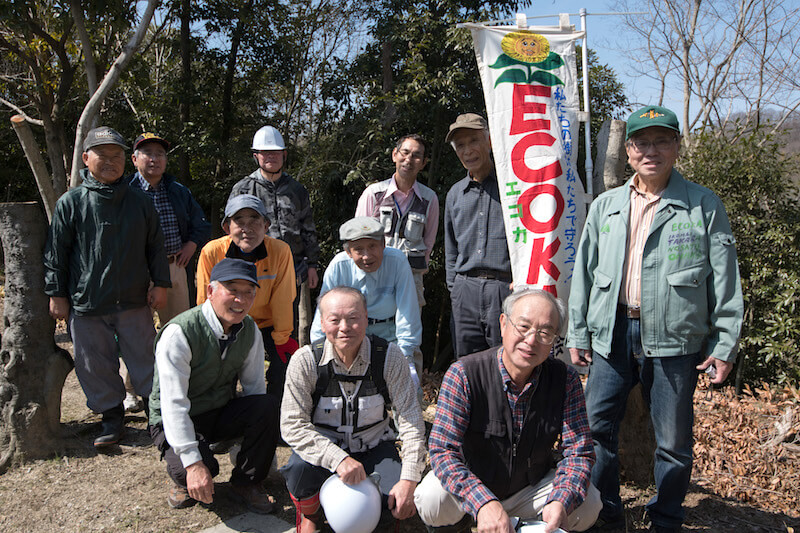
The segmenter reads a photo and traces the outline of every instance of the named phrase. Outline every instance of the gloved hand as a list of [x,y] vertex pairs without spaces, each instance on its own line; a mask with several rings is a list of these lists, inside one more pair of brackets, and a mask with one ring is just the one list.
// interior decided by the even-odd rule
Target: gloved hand
[[285,343],[280,345],[276,345],[276,350],[281,361],[285,364],[288,362],[288,359],[299,347],[298,341],[291,337],[289,337]]

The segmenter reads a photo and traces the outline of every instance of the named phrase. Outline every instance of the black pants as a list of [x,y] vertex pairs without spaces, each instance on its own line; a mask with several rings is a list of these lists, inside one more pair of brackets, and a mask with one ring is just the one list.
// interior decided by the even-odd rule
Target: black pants
[[262,334],[266,357],[270,364],[265,374],[267,382],[267,393],[277,397],[279,406],[282,399],[287,366],[289,362],[285,363],[279,357],[272,335],[273,327],[265,327],[260,330]]
[[462,274],[457,274],[451,292],[452,315],[451,328],[455,359],[502,344],[499,316],[502,312],[502,303],[510,293],[509,282],[491,279],[468,277]]
[[[279,406],[276,399],[270,395],[252,395],[233,399],[225,406],[191,417],[198,441],[198,446],[203,462],[214,478],[219,472],[219,464],[209,448],[209,444],[218,441],[243,437],[242,444],[230,480],[232,484],[259,483],[266,477],[275,453],[279,435]],[[167,464],[168,475],[178,485],[186,488],[186,471],[178,456],[166,441],[163,428],[160,424],[151,428],[151,434],[155,445],[162,452]]]

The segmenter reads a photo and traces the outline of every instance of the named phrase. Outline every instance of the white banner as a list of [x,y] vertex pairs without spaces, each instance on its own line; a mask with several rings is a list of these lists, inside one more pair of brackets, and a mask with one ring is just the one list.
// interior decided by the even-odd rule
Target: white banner
[[585,218],[584,190],[576,168],[579,129],[578,114],[579,109],[578,86],[574,41],[583,37],[583,32],[565,31],[557,27],[532,27],[522,30],[514,26],[487,26],[476,24],[463,24],[471,30],[486,102],[489,125],[515,285],[527,284],[542,288],[567,301],[579,237]]

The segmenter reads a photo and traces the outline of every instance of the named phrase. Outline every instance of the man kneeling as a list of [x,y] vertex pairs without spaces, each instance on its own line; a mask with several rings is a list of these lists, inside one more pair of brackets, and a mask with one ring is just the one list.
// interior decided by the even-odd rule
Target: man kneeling
[[[206,302],[177,316],[162,329],[156,341],[156,368],[150,400],[150,421],[153,440],[167,462],[167,470],[174,483],[169,493],[168,502],[172,508],[185,508],[198,502],[212,504],[214,492],[213,477],[219,473],[219,465],[209,448],[209,443],[240,437],[244,437],[230,480],[230,494],[253,512],[268,513],[274,511],[274,499],[260,491],[260,484],[267,475],[274,456],[278,438],[278,401],[265,393],[264,351],[261,333],[248,313],[253,303],[258,285],[255,264],[243,260],[226,258],[215,265],[211,272]],[[242,386],[242,396],[234,397],[237,377]]]
[[[323,521],[318,494],[323,483],[334,471],[346,485],[359,483],[374,471],[380,475],[380,488],[384,501],[396,519],[406,519],[414,515],[413,492],[424,470],[424,424],[406,359],[396,345],[374,336],[366,337],[367,311],[364,296],[357,289],[339,286],[327,291],[319,302],[321,326],[326,338],[297,351],[289,362],[281,412],[281,435],[293,452],[286,466],[281,469],[301,520],[297,533],[314,532]],[[388,408],[390,404],[396,409],[399,435],[403,448],[402,466],[394,443],[397,436],[391,426]]]
[[[565,324],[565,308],[561,302],[545,291],[523,286],[505,299],[500,320],[502,345],[461,358],[449,368],[442,382],[429,443],[432,469],[416,490],[415,501],[420,517],[431,531],[461,532],[470,530],[472,517],[476,518],[479,531],[513,532],[509,516],[546,521],[548,533],[560,528],[582,532],[594,524],[601,507],[599,492],[589,481],[595,458],[581,383],[577,372],[549,355],[553,342]],[[560,436],[559,461],[553,459],[554,447]]]

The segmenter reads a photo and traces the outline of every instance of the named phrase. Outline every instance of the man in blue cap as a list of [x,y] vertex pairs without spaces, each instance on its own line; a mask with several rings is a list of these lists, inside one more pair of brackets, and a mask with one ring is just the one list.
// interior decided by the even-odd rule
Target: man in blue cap
[[653,532],[679,532],[684,516],[682,504],[688,488],[692,467],[693,396],[699,371],[708,370],[714,383],[722,383],[734,366],[743,312],[743,304],[734,239],[723,203],[712,191],[684,179],[674,167],[680,148],[680,130],[677,115],[662,106],[647,106],[633,113],[627,122],[626,149],[629,164],[636,173],[624,186],[603,193],[591,204],[577,253],[569,303],[569,327],[567,342],[574,365],[591,367],[586,388],[586,403],[597,458],[591,478],[602,494],[603,508],[596,528],[621,529],[625,524],[619,487],[618,433],[630,390],[639,382],[650,411],[656,439],[655,468],[656,496],[646,505]]
[[[224,258],[212,269],[204,303],[178,315],[161,330],[156,341],[156,369],[150,401],[151,436],[166,460],[168,473],[173,482],[167,499],[172,508],[186,508],[200,501],[210,505],[214,496],[214,476],[219,473],[219,465],[209,447],[209,443],[243,437],[230,480],[230,494],[253,512],[270,514],[274,509],[274,499],[261,492],[260,484],[267,475],[274,456],[278,438],[278,400],[266,392],[263,370],[263,345],[260,331],[248,313],[255,299],[259,285],[255,265],[245,260]],[[234,392],[237,379],[241,383],[242,393],[237,397]]]

